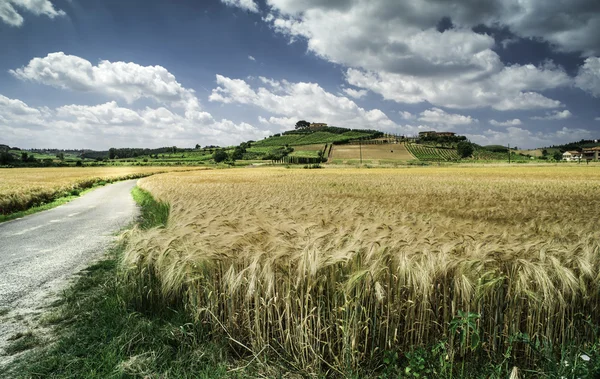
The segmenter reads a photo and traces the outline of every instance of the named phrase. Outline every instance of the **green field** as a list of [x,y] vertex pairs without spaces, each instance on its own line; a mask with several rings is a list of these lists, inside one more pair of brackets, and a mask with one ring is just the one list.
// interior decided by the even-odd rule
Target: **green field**
[[308,134],[286,134],[279,136],[274,136],[263,139],[254,143],[253,146],[281,146],[288,145],[292,146],[320,144],[349,141],[354,139],[371,137],[371,133],[351,131],[340,134],[320,131]]
[[459,157],[455,149],[448,149],[436,148],[423,145],[416,144],[412,144],[408,143],[406,147],[411,154],[417,159],[423,161],[451,161],[458,160]]

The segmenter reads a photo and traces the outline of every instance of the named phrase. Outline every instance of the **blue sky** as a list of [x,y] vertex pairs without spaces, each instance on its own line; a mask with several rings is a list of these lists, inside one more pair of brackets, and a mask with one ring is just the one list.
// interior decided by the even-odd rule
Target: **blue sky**
[[451,3],[439,0],[214,0],[195,1],[35,0],[9,0],[0,3],[0,143],[27,148],[82,148],[186,146],[217,144],[229,145],[290,129],[300,119],[354,128],[372,128],[399,134],[413,135],[423,130],[449,130],[464,134],[476,143],[536,147],[577,140],[600,138],[600,4],[595,0],[577,0],[548,5],[545,0],[464,0]]

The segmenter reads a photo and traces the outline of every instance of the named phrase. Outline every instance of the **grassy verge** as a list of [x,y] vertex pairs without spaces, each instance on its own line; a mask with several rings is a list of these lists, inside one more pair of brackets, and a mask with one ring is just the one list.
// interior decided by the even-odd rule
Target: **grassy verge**
[[[127,289],[120,278],[119,260],[123,247],[121,243],[112,249],[104,259],[85,270],[75,284],[64,293],[53,309],[42,318],[43,324],[55,326],[56,342],[25,354],[6,367],[0,369],[0,377],[23,378],[105,378],[140,377],[183,378],[225,378],[255,376],[249,370],[252,366],[238,370],[230,370],[230,367],[243,367],[245,362],[231,360],[227,343],[203,340],[201,327],[193,323],[181,309],[173,309],[153,315],[137,312],[127,300]],[[148,193],[136,188],[132,194],[142,207],[140,226],[146,228],[165,224],[168,214],[168,206],[155,201]],[[10,345],[6,353],[13,354],[36,346],[35,336],[22,335]]]

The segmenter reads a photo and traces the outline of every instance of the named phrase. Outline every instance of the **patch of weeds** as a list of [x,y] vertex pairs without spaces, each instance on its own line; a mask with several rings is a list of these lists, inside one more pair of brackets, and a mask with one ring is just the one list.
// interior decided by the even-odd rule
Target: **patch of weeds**
[[1,309],[0,307],[0,317],[7,315],[10,311],[10,309],[6,307],[2,307]]
[[39,345],[40,341],[39,337],[38,337],[31,332],[24,333],[18,333],[8,339],[11,343],[5,348],[6,355],[13,355],[33,348]]
[[19,321],[20,321],[24,320],[24,316],[20,314],[18,314],[14,316],[14,320]]

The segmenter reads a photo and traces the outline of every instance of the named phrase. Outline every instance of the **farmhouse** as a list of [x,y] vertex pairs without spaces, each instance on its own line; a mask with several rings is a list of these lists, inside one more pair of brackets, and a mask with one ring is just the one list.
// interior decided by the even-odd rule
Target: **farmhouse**
[[582,154],[580,152],[576,151],[567,151],[562,154],[562,160],[567,161],[577,161],[581,159],[582,158]]
[[596,147],[588,148],[583,148],[582,158],[588,160],[599,160],[600,154],[600,146]]
[[452,132],[445,132],[429,131],[425,131],[423,132],[419,132],[419,137],[453,137],[457,134],[456,133]]
[[328,126],[327,123],[311,123],[309,127],[311,129],[319,129],[324,128]]

